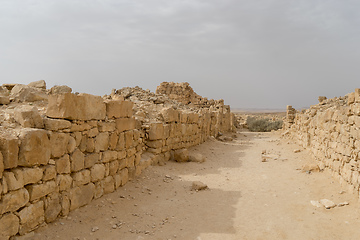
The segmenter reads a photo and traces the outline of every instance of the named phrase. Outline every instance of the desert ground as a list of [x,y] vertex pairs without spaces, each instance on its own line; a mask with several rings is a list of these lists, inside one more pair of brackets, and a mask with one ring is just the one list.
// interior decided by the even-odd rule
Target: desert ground
[[[283,139],[280,132],[264,133],[255,133],[243,131],[237,132],[234,141],[222,142],[210,137],[206,143],[189,150],[201,153],[207,158],[203,163],[190,162],[186,163],[168,162],[163,166],[151,166],[140,176],[116,191],[92,202],[88,205],[72,212],[65,218],[61,218],[50,224],[43,226],[32,233],[19,239],[55,240],[60,239],[82,240],[103,239],[132,239],[139,240],[143,239],[228,240],[299,239],[303,240],[336,239],[359,239],[360,235],[359,205],[358,196],[352,193],[328,172],[312,171],[313,161],[308,152],[287,139]],[[326,198],[336,204],[343,203],[347,205],[327,209],[322,206],[314,206],[310,201],[319,201]],[[204,190],[196,191],[192,190],[193,181],[200,181],[209,187]]]

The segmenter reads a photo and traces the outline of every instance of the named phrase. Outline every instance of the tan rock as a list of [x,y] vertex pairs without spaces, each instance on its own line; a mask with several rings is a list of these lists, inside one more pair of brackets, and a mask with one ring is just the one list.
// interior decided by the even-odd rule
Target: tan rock
[[50,158],[50,142],[47,135],[47,131],[40,129],[30,129],[26,128],[21,130],[20,137],[21,143],[19,151],[19,165],[28,167],[41,164],[44,165],[48,163]]
[[73,210],[82,206],[89,204],[93,198],[95,189],[95,185],[91,183],[89,183],[89,184],[71,189],[70,192],[69,196],[70,200],[70,210]]
[[67,175],[57,175],[56,182],[57,186],[59,187],[59,191],[66,191],[70,190],[72,184],[73,178],[72,180],[71,176]]
[[166,123],[177,122],[181,121],[180,120],[180,118],[179,111],[176,110],[172,108],[163,108],[165,109],[161,110],[161,114],[163,118]]
[[62,209],[60,201],[60,194],[58,193],[53,193],[55,194],[51,194],[47,197],[46,198],[44,202],[45,212],[44,211],[45,217],[45,221],[48,223],[52,222],[57,219]]
[[164,127],[162,123],[152,123],[151,125],[150,123],[149,133],[148,131],[149,136],[149,140],[156,140],[163,139],[164,133]]
[[67,129],[71,127],[71,122],[66,120],[58,119],[45,118],[43,119],[44,125],[46,130],[56,131],[64,129]]
[[54,165],[48,165],[43,167],[43,179],[41,180],[46,181],[47,181],[55,179],[57,174],[56,166]]
[[70,136],[68,134],[62,133],[56,133],[52,132],[50,135],[51,156],[53,158],[58,158],[64,155],[67,151],[68,144]]
[[208,188],[208,186],[202,182],[198,181],[194,181],[192,184],[192,188],[191,188],[192,190],[197,191],[204,190]]
[[73,186],[79,186],[84,185],[90,182],[91,178],[90,174],[90,170],[86,169],[83,170],[75,173],[70,174],[73,179]]
[[118,132],[122,132],[135,129],[136,125],[136,121],[134,117],[130,117],[132,118],[119,118],[115,120],[116,126],[116,130],[117,128]]
[[2,196],[2,200],[0,202],[0,214],[2,214],[8,212],[13,212],[26,205],[29,201],[29,195],[28,191],[24,188],[14,191],[12,191]]
[[180,150],[175,150],[174,153],[174,160],[178,162],[185,162],[189,161],[189,153],[187,149],[178,149]]
[[59,174],[70,173],[71,171],[70,158],[68,154],[67,154],[62,157],[58,159],[55,160],[56,172]]
[[5,171],[3,176],[6,180],[8,190],[11,191],[19,189],[24,187],[24,185],[23,172],[20,170],[22,169],[16,169],[10,172]]
[[128,182],[129,178],[129,172],[127,168],[123,168],[125,169],[120,170],[119,174],[121,178],[121,186],[123,186]]
[[109,133],[107,132],[101,132],[95,139],[95,152],[104,151],[108,149],[109,145]]
[[109,141],[109,149],[111,150],[115,150],[117,145],[118,139],[119,138],[116,132],[114,132],[110,134]]
[[91,168],[95,163],[99,162],[100,158],[100,154],[98,153],[92,153],[94,154],[89,154],[85,155],[84,163],[84,167],[87,168]]
[[134,136],[133,131],[127,131],[123,134],[125,134],[125,147],[128,148],[132,148],[130,147],[134,146],[135,142],[134,141]]
[[6,105],[10,103],[10,97],[8,96],[1,96],[0,94],[0,105]]
[[75,120],[104,120],[106,115],[106,106],[101,97],[88,94],[81,94],[77,95],[70,93],[64,93],[66,94],[52,95],[49,96],[49,101],[46,115],[51,118],[55,118]]
[[26,207],[19,212],[20,223],[19,234],[23,235],[37,228],[42,223],[45,221],[44,212],[44,204],[43,200],[31,205],[27,207]]
[[17,136],[13,133],[9,131],[0,131],[0,150],[2,154],[3,158],[3,164],[5,169],[14,168],[18,166],[19,143]]
[[0,217],[0,239],[8,239],[8,238],[17,234],[19,229],[19,219],[15,214],[9,213]]
[[112,161],[117,160],[118,153],[115,151],[106,151],[102,153],[102,157],[101,161],[102,163],[106,163]]
[[34,184],[27,186],[27,189],[30,195],[30,201],[33,201],[45,196],[56,191],[56,185],[55,181],[49,181],[41,184]]
[[30,87],[26,85],[18,84],[17,84],[12,88],[10,96],[16,101],[19,102],[32,102],[46,100],[48,99],[48,96],[44,90],[37,88]]
[[29,87],[44,89],[46,89],[46,84],[45,80],[38,80],[40,81],[35,81],[28,84]]
[[119,134],[119,136],[116,148],[117,151],[121,151],[125,149],[125,133],[123,132]]
[[193,162],[197,162],[200,163],[205,162],[206,159],[205,158],[202,154],[198,153],[190,153],[189,156],[189,161]]
[[65,85],[62,85],[58,86],[56,85],[50,89],[50,94],[61,94],[70,93],[72,92],[72,88],[69,87]]
[[108,100],[106,103],[107,117],[110,118],[127,118],[132,117],[133,113],[132,107],[133,109],[133,103],[129,101],[112,100]]
[[100,132],[111,132],[115,131],[116,127],[116,123],[114,122],[98,122],[98,128]]
[[75,150],[73,154],[70,155],[70,162],[71,172],[75,172],[84,169],[84,154],[78,149],[76,150]]
[[70,136],[69,139],[67,146],[67,153],[71,153],[69,154],[73,153],[78,145],[77,146],[76,141],[74,137]]
[[113,177],[111,176],[106,177],[103,181],[102,179],[103,183],[104,189],[104,194],[110,193],[115,191],[115,181]]
[[24,185],[30,184],[37,183],[41,180],[42,180],[43,176],[43,171],[42,169],[38,167],[33,167],[35,168],[22,168],[23,177]]
[[111,161],[109,164],[109,174],[110,176],[114,176],[117,172],[119,168],[119,161],[117,160],[113,160],[115,161]]
[[22,127],[35,128],[43,128],[44,126],[43,120],[40,115],[37,108],[33,106],[27,105],[20,105],[22,106],[17,106],[14,110],[14,119],[19,123],[20,123]]
[[104,179],[105,175],[106,168],[105,167],[103,164],[95,164],[91,169],[91,182],[96,182],[101,180]]
[[4,165],[2,153],[0,151],[0,179],[3,177]]

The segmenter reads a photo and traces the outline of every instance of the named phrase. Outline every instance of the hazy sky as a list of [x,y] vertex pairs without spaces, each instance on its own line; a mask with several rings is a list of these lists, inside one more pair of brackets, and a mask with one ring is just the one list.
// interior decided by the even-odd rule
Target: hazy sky
[[354,0],[83,0],[0,0],[0,83],[27,83],[42,79],[46,80],[48,87],[55,85],[68,85],[75,91],[99,95],[110,94],[112,87],[117,89],[128,86],[139,86],[153,91],[162,81],[188,82],[198,94],[209,98],[222,99],[233,108],[284,108],[288,105],[300,107],[316,104],[319,94],[329,97],[342,96],[360,87],[360,1]]

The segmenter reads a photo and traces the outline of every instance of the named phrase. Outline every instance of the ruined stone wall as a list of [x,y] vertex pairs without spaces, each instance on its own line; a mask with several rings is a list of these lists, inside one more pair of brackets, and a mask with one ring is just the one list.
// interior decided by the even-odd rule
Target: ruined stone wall
[[[129,179],[137,176],[151,164],[162,164],[169,160],[186,161],[186,148],[202,143],[210,136],[215,136],[221,131],[226,132],[233,128],[229,107],[221,105],[211,109],[192,108],[166,100],[166,95],[157,95],[141,90],[141,94],[146,92],[144,102],[134,98],[126,98],[118,94],[102,97],[85,94],[73,94],[66,86],[47,91],[34,87],[12,85],[11,89],[21,92],[41,94],[42,101],[35,97],[35,102],[26,102],[6,92],[4,104],[11,104],[1,109],[0,124],[0,239],[6,239],[17,234],[23,235],[35,229],[44,223],[48,223],[106,194],[114,191],[125,184]],[[16,105],[11,105],[16,102],[21,102]],[[21,94],[26,97],[30,94]]]
[[331,99],[319,98],[319,104],[310,107],[310,109],[304,110],[295,113],[293,108],[288,107],[288,117],[284,135],[289,135],[297,142],[304,147],[310,150],[316,160],[320,170],[327,169],[331,170],[332,174],[339,179],[341,183],[348,185],[351,190],[357,193],[359,192],[360,180],[359,169],[360,157],[360,90],[356,89],[355,93],[351,93],[344,97]]

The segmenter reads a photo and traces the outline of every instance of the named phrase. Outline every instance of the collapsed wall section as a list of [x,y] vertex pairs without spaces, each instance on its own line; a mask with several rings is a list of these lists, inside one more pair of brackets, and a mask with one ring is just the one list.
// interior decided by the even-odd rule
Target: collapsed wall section
[[[110,96],[101,97],[88,94],[74,94],[67,90],[60,93],[46,95],[46,102],[18,104],[5,109],[2,115],[0,131],[0,238],[6,239],[17,234],[23,235],[35,229],[45,222],[49,223],[62,216],[66,216],[69,212],[109,193],[126,184],[128,180],[141,174],[143,170],[152,164],[161,164],[178,156],[177,152],[203,142],[210,136],[215,136],[221,131],[225,132],[233,129],[230,108],[222,105],[211,108],[193,108],[171,100],[164,94],[157,95],[139,88],[131,89],[124,91],[113,92]],[[27,91],[36,91],[26,86]],[[11,86],[20,90],[21,86]]]
[[360,158],[360,89],[356,89],[356,91],[340,98],[328,99],[320,96],[318,105],[311,106],[310,109],[304,110],[295,113],[294,109],[290,106],[288,109],[287,123],[284,128],[284,134],[289,135],[301,145],[310,150],[321,170],[326,169],[331,170],[332,174],[339,179],[341,183],[347,184],[353,192],[358,193],[360,184],[360,167],[359,169]]

